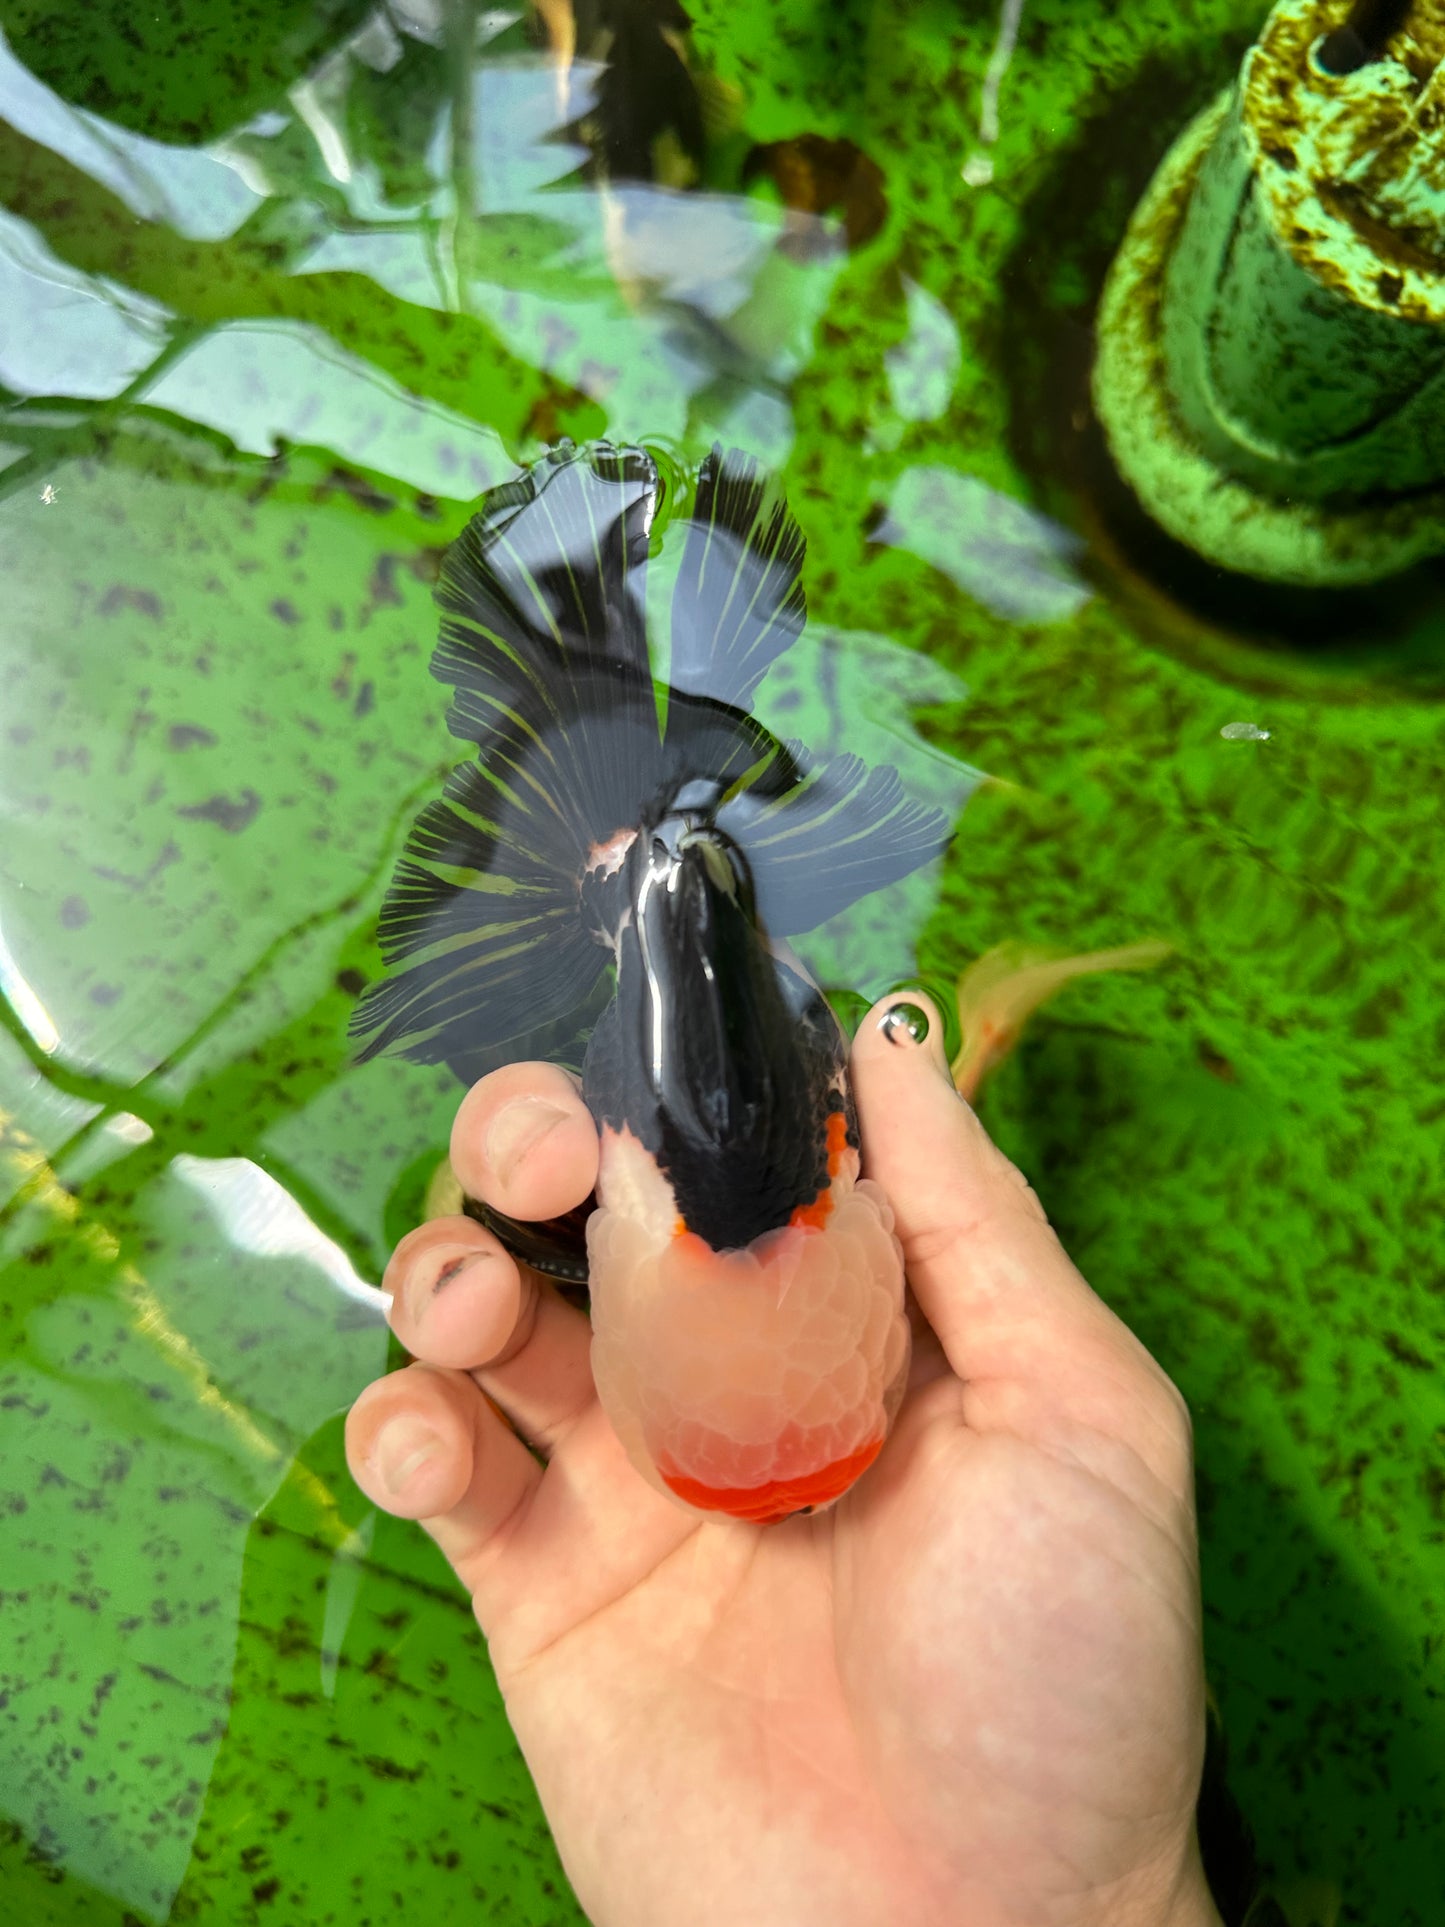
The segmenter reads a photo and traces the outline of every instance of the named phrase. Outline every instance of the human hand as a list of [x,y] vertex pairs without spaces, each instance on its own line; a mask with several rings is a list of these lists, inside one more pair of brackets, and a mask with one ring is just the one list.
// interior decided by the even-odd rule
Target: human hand
[[[512,1723],[580,1902],[600,1927],[1217,1927],[1192,1828],[1205,1737],[1199,1589],[1188,1414],[1172,1383],[1069,1263],[1033,1194],[951,1088],[935,1011],[925,1043],[879,1026],[888,999],[863,1022],[851,1058],[866,1172],[888,1190],[914,1296],[914,1359],[907,1398],[877,1464],[829,1511],[767,1527],[700,1519],[671,1504],[633,1471],[594,1395],[587,1319],[469,1218],[437,1219],[402,1240],[387,1270],[394,1330],[419,1362],[368,1387],[351,1414],[346,1438],[354,1477],[376,1505],[424,1523],[473,1599]],[[451,1159],[464,1188],[514,1218],[549,1218],[583,1201],[597,1176],[598,1135],[570,1079],[554,1066],[520,1063],[483,1080],[461,1103]]]

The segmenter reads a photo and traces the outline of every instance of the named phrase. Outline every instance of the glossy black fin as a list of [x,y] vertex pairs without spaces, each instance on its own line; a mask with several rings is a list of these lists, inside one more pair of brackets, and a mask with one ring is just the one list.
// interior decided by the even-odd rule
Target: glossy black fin
[[444,616],[431,674],[457,691],[447,724],[454,734],[487,747],[492,732],[523,715],[535,722],[578,707],[569,697],[580,679],[603,670],[621,689],[652,689],[645,624],[644,589],[649,538],[662,491],[656,466],[644,449],[596,443],[579,450],[565,442],[513,481],[492,490],[445,558],[436,597]]
[[387,1049],[450,1066],[468,1080],[511,1058],[545,1055],[574,1064],[611,990],[611,948],[629,913],[623,864],[631,836],[677,808],[711,814],[746,853],[764,925],[781,936],[806,930],[934,857],[949,837],[943,816],[906,798],[896,773],[844,755],[812,768],[800,747],[780,744],[747,710],[761,677],[804,627],[803,536],[772,484],[748,457],[715,449],[703,465],[685,533],[673,598],[670,679],[663,734],[646,630],[645,591],[649,544],[664,485],[646,450],[602,444],[559,448],[489,495],[446,557],[437,596],[444,618],[431,672],[454,689],[448,727],[478,749],[416,820],[381,913],[380,944],[389,974],[362,994],[350,1025],[363,1059]]
[[749,457],[715,447],[701,466],[673,597],[669,686],[746,708],[767,669],[799,636],[807,619],[801,573],[806,547],[801,530],[769,478]]
[[582,915],[580,883],[591,849],[636,821],[662,779],[662,745],[645,628],[644,587],[649,536],[662,484],[646,450],[603,443],[578,450],[567,443],[488,495],[445,559],[437,594],[443,621],[431,673],[456,690],[447,726],[477,746],[477,759],[452,773],[441,800],[421,811],[380,914],[379,941],[391,974],[362,995],[350,1026],[365,1059],[384,1050],[470,1069],[506,1054],[525,1055],[533,1035],[550,1035],[588,1000],[608,959]]
[[810,930],[867,895],[900,879],[941,854],[951,838],[950,820],[941,812],[909,798],[893,765],[868,766],[858,757],[847,753],[809,767],[800,744],[785,746],[807,772],[802,783],[769,801],[745,792],[723,807],[718,823],[743,849],[751,871],[761,920],[769,933],[786,937]]
[[553,1219],[537,1221],[518,1221],[497,1211],[480,1200],[465,1199],[462,1212],[490,1230],[514,1257],[555,1279],[573,1286],[585,1286],[588,1280],[586,1221],[595,1205],[595,1194],[590,1194],[584,1202],[567,1213]]
[[490,764],[468,763],[452,773],[442,799],[420,812],[383,905],[378,938],[387,965],[400,966],[364,992],[353,1014],[350,1033],[363,1041],[359,1059],[392,1049],[424,1062],[469,1062],[563,1019],[584,1001],[608,960],[580,916],[578,883],[589,842],[594,836],[578,806],[564,744],[516,731],[497,744]]

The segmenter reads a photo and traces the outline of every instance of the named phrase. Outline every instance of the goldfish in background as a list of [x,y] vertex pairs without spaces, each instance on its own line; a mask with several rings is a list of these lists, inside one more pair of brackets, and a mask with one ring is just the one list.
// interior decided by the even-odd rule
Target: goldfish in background
[[[486,1218],[519,1255],[560,1276],[589,1275],[597,1393],[634,1464],[653,1484],[694,1509],[763,1522],[834,1501],[878,1453],[902,1394],[909,1346],[900,1255],[886,1198],[861,1175],[845,1038],[830,1006],[784,942],[938,856],[950,836],[946,818],[907,796],[895,770],[843,754],[819,761],[768,732],[749,710],[760,679],[804,627],[803,535],[774,488],[747,457],[715,449],[702,465],[675,544],[657,542],[665,483],[642,447],[558,447],[517,479],[491,491],[446,558],[437,594],[443,621],[431,672],[454,690],[447,726],[477,748],[417,820],[383,908],[379,940],[391,973],[364,993],[353,1022],[366,1057],[384,1049],[451,1066],[468,1082],[503,1062],[543,1055],[581,1067],[583,1096],[601,1132],[596,1209],[537,1228]],[[647,624],[649,572],[675,561],[664,683],[654,679]]]

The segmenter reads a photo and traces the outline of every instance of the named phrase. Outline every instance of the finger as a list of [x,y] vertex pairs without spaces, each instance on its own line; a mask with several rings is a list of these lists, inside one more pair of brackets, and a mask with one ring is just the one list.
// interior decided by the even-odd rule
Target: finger
[[[946,1064],[940,1015],[927,997],[911,991],[875,1006],[861,1024],[852,1053],[852,1080],[859,1113],[865,1172],[884,1187],[893,1209],[911,1286],[969,1395],[969,1423],[1034,1428],[1046,1414],[1118,1433],[1133,1410],[1144,1431],[1178,1418],[1178,1396],[1148,1353],[1095,1294],[1066,1256],[1026,1180],[992,1143],[973,1111],[955,1093]],[[902,1003],[924,1013],[928,1032],[920,1038],[889,1013]]]
[[434,1366],[470,1371],[527,1440],[549,1454],[593,1401],[589,1322],[528,1267],[521,1267],[489,1231],[461,1216],[431,1220],[400,1241],[384,1274],[383,1288],[392,1294],[390,1321],[400,1341],[414,1356]]
[[907,1386],[910,1394],[918,1392],[941,1378],[954,1376],[937,1334],[924,1313],[914,1293],[910,1290],[906,1291],[905,1309],[910,1325],[911,1338]]
[[397,1517],[420,1519],[458,1572],[471,1568],[502,1529],[515,1523],[532,1501],[544,1475],[541,1467],[465,1374],[443,1372],[419,1363],[369,1385],[353,1407],[346,1422],[346,1450],[353,1477],[371,1502]]
[[596,1184],[599,1152],[598,1131],[570,1076],[555,1065],[533,1062],[510,1065],[483,1078],[471,1089],[459,1108],[451,1139],[451,1165],[465,1191],[508,1216],[525,1220],[540,1220],[558,1216],[582,1203]]

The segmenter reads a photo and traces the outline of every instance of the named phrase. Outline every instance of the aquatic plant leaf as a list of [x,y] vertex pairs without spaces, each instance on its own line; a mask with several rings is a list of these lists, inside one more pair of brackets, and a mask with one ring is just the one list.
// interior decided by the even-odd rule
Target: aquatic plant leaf
[[805,773],[801,784],[760,805],[751,791],[725,805],[718,821],[745,849],[764,925],[780,937],[808,931],[872,892],[884,888],[938,857],[949,843],[953,826],[944,814],[908,796],[895,768],[887,765],[869,768],[860,758],[847,753],[810,767],[802,745],[789,745]]
[[31,221],[57,259],[97,279],[108,279],[169,309],[178,322],[201,328],[228,322],[277,318],[318,328],[415,394],[419,370],[425,367],[424,394],[475,420],[478,394],[486,394],[486,424],[514,446],[526,439],[533,410],[545,411],[549,439],[600,432],[605,420],[596,405],[503,346],[496,329],[474,315],[445,312],[434,273],[410,300],[387,291],[344,256],[328,271],[320,271],[318,217],[308,208],[290,208],[280,236],[253,220],[222,241],[180,239],[159,222],[138,220],[126,201],[64,157],[0,119],[0,201]]
[[770,477],[743,454],[714,447],[700,470],[673,596],[668,684],[746,707],[771,663],[797,639],[807,619],[802,573],[805,549],[802,533]]
[[369,10],[366,0],[253,0],[218,11],[202,0],[179,0],[162,13],[137,15],[121,0],[100,0],[79,10],[57,7],[44,0],[6,0],[0,18],[18,56],[70,103],[155,139],[197,146],[284,97],[287,89]]
[[168,315],[154,304],[128,297],[122,289],[92,280],[55,259],[29,226],[0,209],[0,313],[31,315],[38,325],[24,328],[7,327],[0,339],[0,392],[14,398],[62,394],[79,398],[110,398],[153,363],[166,344]]

